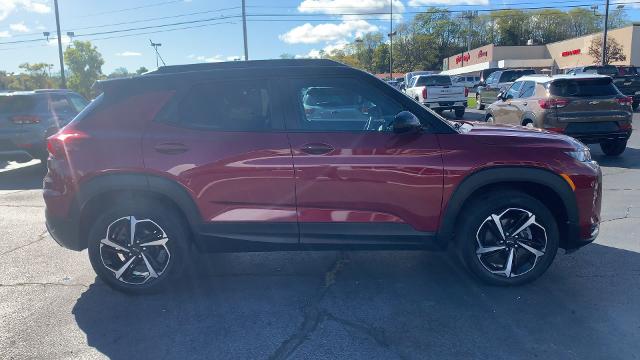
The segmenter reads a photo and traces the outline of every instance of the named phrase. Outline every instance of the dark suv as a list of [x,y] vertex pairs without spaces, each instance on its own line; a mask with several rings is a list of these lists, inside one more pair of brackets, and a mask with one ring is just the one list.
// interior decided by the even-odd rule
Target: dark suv
[[48,154],[46,148],[46,138],[54,134],[71,120],[87,105],[88,101],[79,94],[66,90],[36,90],[32,91],[11,92],[0,94],[0,160],[25,162],[34,159],[40,159],[46,161]]
[[[90,260],[99,277],[116,289],[133,292],[152,290],[177,278],[181,269],[193,262],[191,250],[246,251],[357,249],[442,249],[455,246],[465,266],[478,278],[495,285],[525,284],[541,275],[552,262],[559,247],[572,251],[594,240],[600,227],[601,171],[583,144],[564,135],[512,127],[449,122],[369,74],[328,60],[271,60],[166,67],[139,77],[99,82],[102,94],[61,131],[49,139],[49,171],[44,181],[47,226],[55,241],[74,251],[88,248]],[[336,117],[316,116],[336,109],[336,103],[358,104],[358,114],[352,109]],[[312,108],[305,101],[317,89],[322,89],[322,97],[330,100],[329,91],[348,100],[314,101]]]
[[594,74],[605,75],[611,77],[614,83],[621,93],[632,98],[632,105],[633,111],[636,111],[640,105],[640,76],[637,71],[637,68],[633,66],[595,65],[580,67],[569,70],[567,74],[571,75],[586,74]]

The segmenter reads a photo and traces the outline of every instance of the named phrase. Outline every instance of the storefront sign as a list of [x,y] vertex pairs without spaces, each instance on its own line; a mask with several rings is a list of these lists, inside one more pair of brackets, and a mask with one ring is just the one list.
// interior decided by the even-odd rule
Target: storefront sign
[[562,52],[562,57],[565,57],[577,55],[581,54],[581,49],[573,49],[575,50],[571,50]]
[[456,57],[455,61],[457,65],[458,64],[464,61],[465,62],[469,62],[470,58],[470,54],[468,53],[466,54],[456,56]]
[[478,53],[478,58],[487,57],[488,55],[488,51],[486,50],[480,50]]

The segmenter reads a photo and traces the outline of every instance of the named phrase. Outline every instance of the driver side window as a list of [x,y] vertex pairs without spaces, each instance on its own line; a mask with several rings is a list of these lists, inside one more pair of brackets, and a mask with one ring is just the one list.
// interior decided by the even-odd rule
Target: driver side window
[[506,98],[509,99],[514,99],[519,97],[519,93],[522,86],[523,82],[516,82],[512,84],[512,85],[509,89],[506,94]]
[[396,114],[402,111],[402,107],[391,98],[374,87],[361,84],[357,80],[349,79],[319,79],[294,81],[294,92],[299,110],[300,118],[295,127],[297,130],[316,131],[391,131],[388,127]]

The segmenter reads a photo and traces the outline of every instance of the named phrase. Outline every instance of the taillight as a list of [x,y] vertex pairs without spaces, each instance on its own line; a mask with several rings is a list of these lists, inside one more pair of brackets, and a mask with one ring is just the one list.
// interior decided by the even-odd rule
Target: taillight
[[422,91],[422,95],[423,99],[427,99],[428,97],[427,92],[427,88],[425,87],[423,87]]
[[559,133],[563,133],[564,131],[564,129],[562,128],[546,128],[545,130]]
[[562,108],[568,105],[570,100],[558,98],[552,98],[550,99],[542,99],[538,100],[538,102],[541,108],[546,109],[558,108]]
[[15,115],[17,116],[13,116],[9,119],[15,124],[36,124],[40,122],[40,118],[36,116],[26,115]]
[[631,106],[633,102],[633,97],[629,96],[625,96],[627,97],[617,98],[616,100],[620,105],[627,106]]
[[464,89],[464,94],[465,98],[468,97],[469,93],[469,90],[466,86]]
[[62,159],[66,158],[70,148],[75,140],[87,138],[86,134],[76,131],[72,129],[68,129],[60,132],[52,136],[47,139],[47,151],[51,154],[53,158]]

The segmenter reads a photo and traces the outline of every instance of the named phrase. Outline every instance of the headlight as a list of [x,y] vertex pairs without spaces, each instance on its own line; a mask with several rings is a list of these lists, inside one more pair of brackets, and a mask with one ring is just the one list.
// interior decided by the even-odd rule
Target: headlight
[[580,162],[588,162],[592,160],[590,150],[587,148],[583,148],[583,149],[575,151],[570,152],[566,152],[566,154]]

